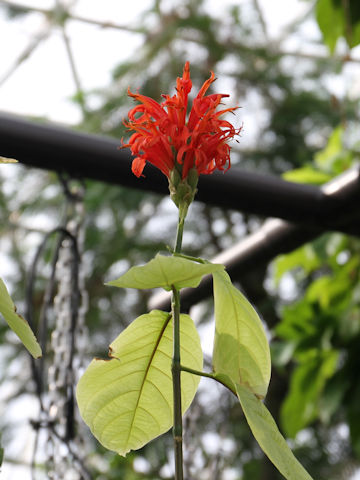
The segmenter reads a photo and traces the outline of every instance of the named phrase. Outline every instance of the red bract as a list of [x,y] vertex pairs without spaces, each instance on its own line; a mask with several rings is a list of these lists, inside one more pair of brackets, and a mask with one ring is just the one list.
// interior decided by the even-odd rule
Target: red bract
[[232,112],[238,107],[215,111],[223,98],[230,95],[218,94],[204,95],[215,79],[213,71],[210,77],[203,85],[193,102],[189,116],[187,121],[188,95],[192,87],[189,62],[186,62],[182,78],[177,79],[175,96],[163,95],[164,101],[160,104],[146,96],[132,93],[129,88],[128,95],[141,103],[129,111],[129,121],[125,122],[128,129],[134,131],[128,143],[122,147],[130,147],[132,153],[135,157],[132,164],[132,171],[139,178],[142,174],[146,162],[150,162],[158,168],[168,177],[177,164],[183,180],[187,177],[189,170],[195,167],[198,174],[211,174],[215,169],[226,170],[230,168],[230,147],[227,142],[239,134],[241,129],[235,129],[231,123],[219,118],[227,112]]

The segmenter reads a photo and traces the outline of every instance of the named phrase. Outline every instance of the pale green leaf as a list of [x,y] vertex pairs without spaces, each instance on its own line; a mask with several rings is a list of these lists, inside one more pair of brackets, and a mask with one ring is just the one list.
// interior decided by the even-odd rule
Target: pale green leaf
[[223,373],[219,373],[213,372],[213,378],[220,383],[221,383],[236,395],[236,391],[235,384],[229,376]]
[[255,438],[264,452],[284,477],[289,480],[312,480],[312,478],[294,456],[287,443],[281,434],[272,416],[263,403],[250,391],[245,387],[240,385],[236,385],[236,389],[238,397],[248,423]]
[[9,294],[3,281],[0,278],[0,313],[1,313],[11,329],[16,333],[24,345],[34,358],[39,358],[42,354],[41,349],[29,325],[23,317],[16,312],[16,308]]
[[129,271],[116,280],[109,282],[108,285],[126,288],[148,289],[161,287],[170,292],[173,284],[178,289],[186,287],[190,287],[194,288],[198,286],[203,276],[223,269],[223,265],[211,264],[210,263],[204,264],[198,263],[181,257],[165,256],[158,254],[155,258],[143,266],[132,267]]
[[331,180],[331,175],[322,171],[314,169],[311,165],[307,165],[300,168],[288,171],[283,174],[283,178],[288,181],[298,183],[305,183],[309,184],[320,185]]
[[[269,346],[261,320],[252,306],[239,290],[233,286],[229,277],[225,271],[213,273],[214,283],[215,311],[215,338],[213,356],[213,370],[216,375],[224,375],[235,384],[239,383],[247,386],[259,397],[265,397],[270,379],[271,369],[271,363]],[[229,388],[234,389],[229,383]]]
[[331,135],[325,148],[319,152],[315,156],[315,163],[321,168],[329,168],[334,161],[337,157],[343,150],[343,140],[342,142],[344,131],[342,126],[338,126],[338,127],[334,129]]
[[[170,428],[173,423],[173,399],[171,366],[173,346],[172,321],[170,314],[156,310],[140,316],[125,329],[110,346],[109,354],[110,360],[93,359],[77,386],[77,400],[82,417],[100,443],[107,448],[124,455],[130,451],[141,447]],[[188,315],[180,315],[181,363],[190,368],[202,370],[202,353],[199,336],[192,320]],[[182,403],[183,413],[188,408],[196,392],[200,377],[182,371]]]

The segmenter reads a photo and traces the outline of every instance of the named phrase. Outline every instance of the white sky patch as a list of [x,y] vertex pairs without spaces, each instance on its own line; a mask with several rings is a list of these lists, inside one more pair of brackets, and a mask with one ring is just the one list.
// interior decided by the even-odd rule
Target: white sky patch
[[[76,89],[60,28],[55,26],[50,34],[0,87],[0,109],[24,115],[44,116],[53,121],[75,124],[81,120],[80,108],[69,99],[75,94]],[[111,28],[104,28],[69,19],[66,23],[66,32],[69,37],[81,85],[86,90],[109,86],[113,67],[134,55],[142,43],[142,35]],[[41,13],[36,13],[19,17],[10,21],[0,9],[0,43],[8,46],[1,51],[0,74],[0,81],[9,71],[15,60],[34,37],[47,31],[48,23]],[[116,0],[105,0],[100,3],[96,0],[79,0],[71,9],[74,15],[105,22],[117,24],[127,27],[135,27],[143,12],[152,5],[152,0],[135,0],[129,3]],[[270,2],[259,0],[269,35],[273,39],[277,39],[285,27],[309,8],[309,3],[299,0],[287,0],[287,9],[283,9],[283,0],[277,0]],[[206,0],[206,11],[214,15],[222,14],[229,6],[244,6],[246,2]],[[55,2],[47,0],[23,0],[21,4],[39,8],[52,8]],[[314,21],[309,21],[306,28],[312,38],[319,36],[319,31]],[[167,8],[164,1],[164,10],[182,3],[170,2]],[[246,118],[248,133],[251,128],[251,119]],[[296,39],[293,47],[306,48],[301,44],[296,44]],[[354,87],[355,93],[360,87]]]
[[97,0],[79,0],[71,10],[76,14],[88,18],[96,18],[96,20],[107,22],[111,22],[122,25],[127,25],[130,23],[135,23],[141,14],[152,6],[153,2],[152,0],[134,0],[130,2],[115,0],[104,0],[100,2]]
[[269,36],[276,39],[281,31],[288,26],[292,21],[305,13],[309,8],[309,3],[299,0],[286,0],[286,8],[284,8],[284,0],[273,0],[270,2],[267,0],[258,0],[261,7],[262,14],[266,23]]
[[[0,109],[14,113],[25,115],[44,116],[51,120],[63,123],[76,124],[81,120],[80,108],[71,101],[71,97],[76,93],[76,88],[60,27],[54,26],[49,34],[0,86]],[[68,20],[66,24],[66,33],[69,38],[81,86],[85,90],[107,87],[111,80],[111,71],[115,65],[132,57],[142,43],[142,35],[112,28],[104,28],[74,20]],[[7,45],[7,49],[2,49],[0,67],[0,83],[16,64],[16,60],[34,39],[46,34],[49,29],[49,24],[40,13],[34,13],[9,21],[0,9],[0,41],[2,45]],[[119,2],[109,0],[101,2],[84,0],[79,2],[73,10],[74,14],[99,21],[128,26],[133,23],[142,11],[151,4],[150,0],[135,1],[130,4],[122,2],[119,9]],[[52,8],[52,3],[36,0],[21,3],[38,8]]]

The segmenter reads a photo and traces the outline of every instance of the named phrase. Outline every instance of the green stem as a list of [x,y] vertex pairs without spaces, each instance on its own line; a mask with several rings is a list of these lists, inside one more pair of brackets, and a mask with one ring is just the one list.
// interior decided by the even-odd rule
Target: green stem
[[201,258],[188,255],[187,255],[180,253],[176,253],[174,252],[173,254],[174,256],[186,259],[202,264],[207,264],[212,263],[206,260]]
[[180,357],[180,295],[178,290],[174,287],[172,287],[173,296],[172,303],[173,327],[173,353],[172,368],[173,390],[173,421],[174,425],[173,430],[174,447],[175,455],[175,480],[183,480],[183,462],[182,439],[182,417],[181,394],[181,380]]
[[181,364],[180,368],[182,372],[183,371],[190,373],[194,375],[200,376],[208,378],[216,379],[212,373],[208,373],[192,369],[193,368],[182,366]]
[[224,386],[229,390],[236,396],[237,396],[236,391],[232,389],[225,383],[213,373],[208,373],[192,369],[192,368],[180,365],[180,370],[183,371],[190,373],[194,375],[210,378],[216,381]]
[[[178,289],[172,286],[172,305],[173,327],[173,350],[172,369],[173,391],[173,421],[174,425],[173,430],[175,461],[175,480],[183,480],[183,461],[182,438],[182,417],[181,394],[181,377],[180,354],[180,294]],[[174,253],[180,253],[181,249],[184,225],[184,217],[179,214],[175,248]]]
[[182,245],[183,232],[185,219],[180,216],[179,217],[177,228],[176,241],[175,245],[174,254],[180,254]]

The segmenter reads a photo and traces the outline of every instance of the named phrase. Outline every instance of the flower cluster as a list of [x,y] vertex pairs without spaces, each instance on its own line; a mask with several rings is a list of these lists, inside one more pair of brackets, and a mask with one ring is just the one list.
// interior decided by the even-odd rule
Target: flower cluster
[[175,168],[182,180],[186,179],[191,171],[196,170],[196,174],[211,174],[215,169],[224,170],[230,169],[230,147],[227,142],[239,134],[241,129],[235,129],[231,123],[219,118],[227,112],[233,112],[237,107],[216,111],[223,98],[230,95],[216,94],[205,95],[211,84],[216,80],[213,71],[210,77],[203,85],[193,102],[189,115],[187,117],[188,97],[192,87],[189,62],[186,62],[182,77],[177,79],[175,96],[163,95],[164,101],[160,104],[149,97],[128,91],[129,96],[141,103],[131,109],[128,115],[129,119],[125,124],[129,130],[134,131],[128,143],[122,146],[130,148],[132,153],[135,157],[132,164],[132,171],[137,177],[141,176],[146,163],[149,162],[157,167],[170,179]]

